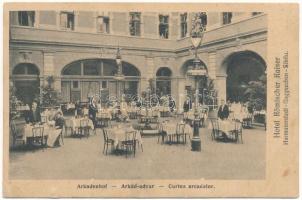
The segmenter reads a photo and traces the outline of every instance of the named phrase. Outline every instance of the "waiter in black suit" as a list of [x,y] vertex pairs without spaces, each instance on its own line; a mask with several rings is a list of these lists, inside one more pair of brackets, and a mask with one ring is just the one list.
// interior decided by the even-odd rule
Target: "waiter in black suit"
[[218,113],[218,118],[220,118],[222,120],[227,119],[229,116],[229,108],[227,104],[226,105],[225,100],[221,100],[221,105],[219,106]]
[[29,111],[30,121],[32,123],[39,122],[41,121],[40,110],[38,105],[37,102],[34,101],[32,104],[30,112]]
[[90,99],[89,108],[89,112],[88,110],[89,117],[92,121],[95,127],[96,123],[96,117],[97,109],[96,102],[94,98],[92,98]]
[[192,109],[192,103],[190,99],[190,97],[187,97],[186,101],[184,103],[183,108],[184,112],[187,112]]

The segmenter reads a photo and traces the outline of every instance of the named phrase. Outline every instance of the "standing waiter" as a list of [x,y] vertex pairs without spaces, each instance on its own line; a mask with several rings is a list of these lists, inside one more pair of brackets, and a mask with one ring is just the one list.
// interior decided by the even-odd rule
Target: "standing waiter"
[[97,107],[95,99],[92,97],[91,99],[90,97],[89,104],[89,113],[88,111],[89,117],[92,121],[94,125],[95,128],[96,124],[96,117]]

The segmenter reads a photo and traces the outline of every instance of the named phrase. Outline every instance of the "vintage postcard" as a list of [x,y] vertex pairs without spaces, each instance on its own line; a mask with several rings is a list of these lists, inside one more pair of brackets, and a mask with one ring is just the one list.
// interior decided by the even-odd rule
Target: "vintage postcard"
[[103,3],[5,3],[4,8],[4,97],[4,197],[206,197],[298,197],[298,92],[299,4],[213,4],[181,3],[175,4]]

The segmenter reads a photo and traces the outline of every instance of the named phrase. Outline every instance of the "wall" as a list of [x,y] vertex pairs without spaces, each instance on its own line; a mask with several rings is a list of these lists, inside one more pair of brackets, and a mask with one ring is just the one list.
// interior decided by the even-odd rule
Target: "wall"
[[[110,13],[110,21],[113,34],[101,34],[96,33],[95,25],[95,19],[98,13],[84,12],[76,12],[76,31],[66,31],[58,30],[58,16],[59,12],[53,11],[39,11],[39,23],[37,28],[25,27],[16,27],[16,16],[14,12],[10,13],[11,19],[10,68],[10,73],[15,65],[24,61],[22,52],[28,53],[30,58],[26,62],[34,63],[39,67],[41,76],[54,75],[56,78],[55,87],[60,90],[61,84],[60,74],[64,66],[74,61],[89,58],[102,58],[115,59],[117,44],[122,47],[122,59],[132,64],[140,70],[141,74],[139,93],[147,88],[148,78],[154,78],[158,68],[163,67],[169,67],[173,73],[172,76],[172,93],[177,105],[181,108],[185,97],[185,85],[189,83],[182,71],[183,64],[194,57],[189,38],[179,39],[179,17],[178,13],[169,13],[170,19],[170,39],[158,39],[158,13],[153,12],[145,13],[142,17],[142,35],[145,37],[130,37],[128,24],[129,17],[127,13]],[[207,29],[203,40],[202,47],[198,49],[198,56],[207,66],[209,76],[215,80],[215,86],[219,91],[219,98],[225,98],[225,93],[226,69],[223,63],[226,58],[234,52],[238,51],[238,37],[240,34],[241,50],[248,50],[256,52],[266,61],[266,41],[266,32],[267,26],[266,15],[255,16],[249,19],[243,19],[242,13],[237,13],[233,16],[244,20],[220,27],[214,27],[220,23],[220,13],[208,13],[208,25],[213,29]],[[121,34],[120,36],[114,34]]]

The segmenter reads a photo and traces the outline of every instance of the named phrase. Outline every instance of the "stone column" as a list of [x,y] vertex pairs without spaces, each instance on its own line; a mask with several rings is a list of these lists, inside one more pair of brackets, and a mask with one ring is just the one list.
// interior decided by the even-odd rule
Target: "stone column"
[[218,92],[218,101],[220,101],[222,99],[226,100],[226,81],[227,75],[225,74],[219,74],[217,75],[216,76],[215,87]]
[[186,94],[187,95],[185,90],[186,80],[184,77],[178,77],[178,92],[177,97],[178,95],[177,101],[177,105],[176,103],[177,110],[178,112],[182,112],[183,110],[183,104],[186,98]]
[[149,84],[148,80],[152,78],[155,78],[154,69],[155,69],[154,58],[150,56],[146,56],[145,58],[145,62],[146,70],[142,71],[141,74],[141,86],[140,88],[141,92],[146,90],[149,85]]
[[208,55],[208,72],[209,78],[214,80],[215,78],[216,80],[216,52],[209,52]]
[[46,77],[51,76],[55,77],[54,78],[54,89],[60,92],[61,92],[61,77],[57,75],[55,71],[54,60],[54,56],[55,52],[45,51],[47,52],[43,52],[44,67],[43,70],[44,82],[45,84],[46,78]]
[[178,107],[178,103],[177,105],[178,101],[178,86],[179,88],[178,81],[179,83],[178,78],[179,77],[171,77],[171,95],[175,102],[176,110]]

